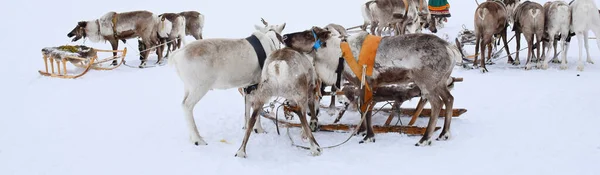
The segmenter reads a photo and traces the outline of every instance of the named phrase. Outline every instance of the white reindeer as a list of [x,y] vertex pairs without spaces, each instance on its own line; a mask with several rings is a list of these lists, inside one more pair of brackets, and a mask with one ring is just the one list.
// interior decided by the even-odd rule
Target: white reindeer
[[[247,87],[256,84],[260,81],[262,67],[259,63],[258,56],[250,42],[243,38],[237,39],[220,39],[213,38],[207,39],[196,40],[173,52],[169,60],[169,64],[174,66],[184,85],[184,96],[182,105],[188,125],[191,137],[191,141],[196,145],[208,145],[198,132],[193,115],[193,110],[195,106],[203,97],[207,92],[213,89],[226,89],[243,87]],[[254,26],[258,31],[252,32],[263,48],[266,55],[267,55],[280,48],[281,38],[280,34],[285,26],[285,22],[281,25],[269,25],[263,21],[266,27]],[[258,120],[258,124],[255,128],[257,132],[264,132]],[[246,111],[249,110],[250,103],[246,100]],[[247,122],[250,117],[247,111],[245,116]],[[248,125],[246,121],[244,125]]]
[[[596,3],[592,0],[574,0],[570,5],[570,10],[572,14],[570,31],[575,34],[577,37],[579,47],[578,64],[577,68],[580,72],[584,70],[584,63],[582,60],[582,51],[584,45],[586,49],[587,59],[587,63],[594,64],[589,53],[588,35],[588,31],[591,30],[595,36],[600,36],[600,17]],[[600,50],[600,40],[596,39],[597,45]],[[565,51],[566,53],[568,50],[568,42],[567,47]]]

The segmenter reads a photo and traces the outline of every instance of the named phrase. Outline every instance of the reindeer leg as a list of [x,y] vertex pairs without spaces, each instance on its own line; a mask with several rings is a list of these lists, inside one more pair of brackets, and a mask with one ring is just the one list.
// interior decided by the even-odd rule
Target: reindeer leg
[[589,40],[588,38],[589,34],[587,31],[583,33],[584,37],[584,43],[586,50],[587,59],[586,62],[590,64],[594,64],[594,63],[591,58],[589,51]]
[[486,65],[491,65],[493,64],[492,59],[492,49],[493,43],[489,43],[491,44],[488,44],[488,57],[486,61]]
[[[109,39],[110,45],[111,43],[112,50],[117,50],[118,48],[118,41],[120,40],[114,39]],[[118,64],[116,59],[114,60],[113,60],[111,64],[112,66],[116,66]],[[116,52],[112,52],[115,57],[117,56],[117,53]]]
[[[554,52],[553,57],[551,61],[553,63],[560,63],[560,60],[558,59],[557,52],[557,44],[559,40],[554,40],[553,44]],[[562,39],[561,40],[562,42]]]
[[490,36],[484,36],[483,40],[484,41],[480,43],[481,51],[481,56],[480,65],[481,63],[480,69],[482,73],[488,72],[488,71],[485,64],[485,53],[486,45],[491,42],[491,40]]
[[528,47],[527,51],[528,50],[526,65],[525,69],[528,70],[530,70],[532,67],[532,57],[534,52],[533,49],[533,34],[529,34],[531,35],[525,35],[525,38],[527,42]]
[[[508,64],[510,64],[514,63],[514,61],[511,55],[508,44],[507,37],[507,29],[504,29],[501,35],[504,45],[504,47],[507,53],[508,57]],[[517,42],[518,44],[518,41]],[[517,50],[518,52],[518,49]]]
[[247,126],[246,130],[242,143],[235,156],[236,157],[246,158],[247,157],[246,153],[246,149],[247,143],[252,132],[252,129],[250,128],[253,128],[255,123],[258,116],[259,111],[264,104],[264,102],[258,102],[257,105],[253,106],[253,111],[248,123],[248,128]]
[[582,50],[584,46],[583,44],[584,40],[587,40],[587,37],[582,36],[587,32],[581,32],[576,34],[578,40],[579,56],[577,69],[580,71],[583,71],[584,67],[584,64],[582,60],[582,54],[583,50]]
[[541,55],[540,56],[540,51],[543,52],[543,50],[540,46],[540,44],[542,41],[542,34],[544,33],[537,33],[536,36],[536,41],[538,41],[534,44],[536,44],[536,51],[537,67],[540,68],[542,67],[542,60],[543,62]]
[[476,67],[478,63],[477,61],[478,61],[479,54],[478,56],[480,49],[479,51],[481,40],[481,36],[476,36],[475,51],[475,55],[473,63],[473,67]]
[[[314,96],[310,96],[307,103],[310,113],[315,115],[311,115],[310,123],[309,124],[311,131],[315,132],[318,131],[319,127],[318,122],[318,111],[316,110],[319,106]],[[312,92],[308,92],[311,94],[312,94]]]
[[568,67],[566,61],[566,54],[568,50],[568,42],[567,44],[566,39],[568,35],[564,35],[566,36],[562,36],[560,42],[561,40],[561,59],[562,59],[560,68],[563,70],[567,69]]
[[427,99],[431,105],[432,109],[431,117],[429,119],[428,125],[425,133],[418,143],[415,144],[415,146],[424,146],[431,145],[431,137],[435,129],[438,118],[442,105],[442,100],[441,100],[439,95],[435,94],[435,91],[428,91],[431,93],[425,95]]
[[[296,110],[295,112],[299,117],[303,131],[303,135],[306,135],[310,143],[310,147],[311,153],[313,156],[317,156],[321,155],[322,149],[317,142],[312,133],[310,127],[309,129],[308,123],[306,119],[306,111],[304,107],[300,107],[300,110]],[[313,105],[313,109],[310,110],[314,112],[314,103]],[[300,104],[306,104],[306,102],[304,103],[297,103]],[[310,106],[310,102],[308,102],[308,106]],[[305,106],[307,105],[302,105]]]
[[446,114],[444,122],[444,126],[441,133],[437,139],[435,139],[439,141],[444,140],[448,140],[451,136],[450,131],[451,121],[453,114],[453,106],[454,98],[447,87],[445,87],[441,89],[441,97],[446,107],[445,112],[446,110]]
[[197,129],[193,114],[193,110],[196,104],[202,99],[204,95],[208,92],[209,88],[208,86],[204,86],[196,89],[189,89],[191,90],[185,89],[185,91],[184,98],[182,104],[183,109],[186,119],[188,126],[188,127],[190,134],[190,139],[196,146],[201,145],[207,145],[207,144],[200,135]]
[[520,63],[519,57],[520,43],[521,33],[517,31],[515,31],[516,47],[517,47],[516,50],[515,62],[514,60],[513,65],[519,65]]
[[[543,57],[542,55],[543,59],[542,69],[546,70],[549,66],[548,63],[549,63],[551,59],[548,58],[552,49],[549,47],[553,47],[555,52],[556,52],[556,41],[555,43],[554,39],[550,39],[549,42],[544,42],[544,49],[546,49],[546,45],[548,46],[548,50],[547,50],[545,55]],[[549,36],[550,38],[554,38],[554,35],[550,34]],[[551,56],[555,57],[554,56],[556,53],[553,55]]]
[[[364,140],[359,141],[359,143],[364,143],[375,142],[375,137],[373,129],[371,120],[372,118],[372,107],[368,109],[367,109],[365,121],[366,122],[362,122],[366,124],[366,134],[363,139]],[[374,105],[375,102],[373,102],[372,101],[371,106]]]

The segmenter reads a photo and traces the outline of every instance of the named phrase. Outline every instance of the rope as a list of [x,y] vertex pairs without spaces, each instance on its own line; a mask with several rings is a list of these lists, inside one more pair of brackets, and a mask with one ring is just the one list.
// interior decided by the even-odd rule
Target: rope
[[[140,56],[141,54],[141,52],[149,51],[150,50],[163,46],[167,44],[175,41],[176,40],[173,40],[166,42],[149,48],[141,51],[136,51],[139,53],[135,56]],[[128,66],[126,67],[136,68],[140,68],[137,66],[133,66],[126,63],[126,60],[123,60],[123,65]],[[166,64],[166,63],[162,62],[164,63],[158,64],[148,66],[143,67],[146,68],[156,67],[157,65],[162,66]],[[125,43],[129,46],[132,47],[129,43]]]

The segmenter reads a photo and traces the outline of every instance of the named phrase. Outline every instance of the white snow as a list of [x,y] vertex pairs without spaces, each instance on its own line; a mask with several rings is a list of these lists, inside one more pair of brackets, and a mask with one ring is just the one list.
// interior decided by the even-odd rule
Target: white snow
[[[3,35],[0,49],[4,66],[0,69],[2,78],[0,128],[0,175],[23,174],[87,174],[334,174],[486,174],[490,175],[523,174],[561,174],[600,175],[600,116],[595,110],[600,102],[600,65],[587,63],[584,72],[576,72],[577,40],[573,38],[568,56],[569,70],[559,70],[559,64],[550,64],[550,69],[525,71],[506,64],[506,58],[496,61],[496,65],[488,66],[489,73],[481,74],[478,69],[466,70],[457,67],[452,76],[464,78],[464,82],[457,83],[453,91],[455,108],[467,108],[468,112],[452,120],[451,139],[447,141],[434,141],[430,147],[414,147],[420,137],[392,134],[377,134],[375,143],[358,144],[362,137],[354,137],[347,143],[339,147],[324,150],[321,156],[312,157],[310,151],[291,146],[285,130],[278,137],[273,123],[267,119],[261,120],[268,134],[252,134],[247,149],[248,158],[244,159],[234,157],[243,139],[243,100],[236,89],[210,91],[196,106],[195,114],[198,127],[208,146],[196,146],[189,142],[189,137],[181,106],[183,87],[174,70],[167,66],[144,69],[136,69],[123,66],[111,71],[91,71],[79,79],[67,80],[41,76],[36,72],[44,67],[40,48],[69,44],[83,44],[83,40],[73,43],[65,36],[79,21],[96,19],[109,11],[147,10],[157,13],[196,10],[206,15],[204,38],[242,38],[251,34],[262,17],[272,24],[288,23],[283,33],[289,33],[334,23],[349,27],[362,24],[360,6],[365,0],[314,0],[292,1],[263,0],[211,1],[183,0],[161,1],[156,0],[138,1],[107,0],[103,1],[6,1],[0,7],[0,12],[4,18],[0,31]],[[471,1],[450,1],[452,16],[438,35],[448,33],[451,43],[464,24],[472,29],[475,3]],[[348,133],[317,132],[315,136],[320,145],[324,147],[342,142],[348,137]],[[132,65],[138,58],[136,41],[132,39],[124,45],[120,42],[120,49],[126,47],[130,50],[126,58]],[[357,113],[348,112],[341,122],[353,124],[359,120]],[[598,63],[600,55],[595,42],[590,40],[591,58]],[[296,143],[309,144],[300,140],[300,129],[289,129]],[[85,45],[109,50],[109,43],[93,43],[88,40]],[[322,110],[320,123],[330,123],[334,117],[328,117]],[[374,124],[383,124],[385,113],[374,116]],[[415,99],[402,107],[413,108],[419,100]],[[526,50],[521,54],[522,68],[525,64]],[[425,126],[427,119],[420,119],[416,125]],[[407,123],[410,118],[402,117],[403,123]],[[514,39],[509,48],[515,50]],[[327,97],[321,103],[329,104]],[[441,119],[437,126],[444,125]]]

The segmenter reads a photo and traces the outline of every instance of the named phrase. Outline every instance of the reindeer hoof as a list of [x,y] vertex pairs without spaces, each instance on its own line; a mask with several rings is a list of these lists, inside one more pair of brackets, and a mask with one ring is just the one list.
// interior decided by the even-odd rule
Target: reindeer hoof
[[540,67],[542,68],[540,69],[547,70],[549,66],[547,63],[543,63]]
[[587,63],[591,64],[595,64],[594,63],[591,59],[587,59]]
[[435,140],[440,141],[445,141],[449,139],[450,139],[451,135],[450,132],[442,132],[438,138]]
[[192,143],[193,143],[197,146],[203,145],[207,145],[207,143],[201,138],[203,137],[191,137],[191,139]]
[[579,64],[577,67],[578,72],[579,71],[583,71],[584,69],[584,65],[583,64]]
[[480,67],[481,74],[482,73],[490,72],[487,70],[487,68]]
[[311,120],[309,124],[309,126],[312,132],[314,132],[318,131],[319,127],[318,122],[317,120]]
[[116,60],[111,63],[112,66],[116,66],[117,65],[117,61]]
[[246,152],[243,150],[238,150],[238,151],[235,155],[235,157],[243,158],[247,158]]
[[364,138],[363,140],[359,141],[359,144],[368,143],[374,143],[376,141],[374,137],[370,137],[368,138]]
[[569,68],[568,67],[567,64],[561,64],[560,68],[561,70],[565,70]]
[[555,58],[550,61],[553,63],[561,63],[561,61],[559,59]]
[[318,148],[311,148],[311,155],[314,156],[320,156],[322,153],[322,148],[320,147],[316,147]]
[[526,70],[531,70],[533,66],[532,64],[526,64],[525,69]]
[[415,144],[415,146],[427,146],[431,145],[432,141],[430,139],[426,139],[426,140],[421,139],[418,143]]
[[264,134],[267,132],[262,128],[255,128],[253,131],[258,134]]
[[144,61],[142,61],[140,65],[137,67],[141,68],[145,68],[146,66],[146,62]]

